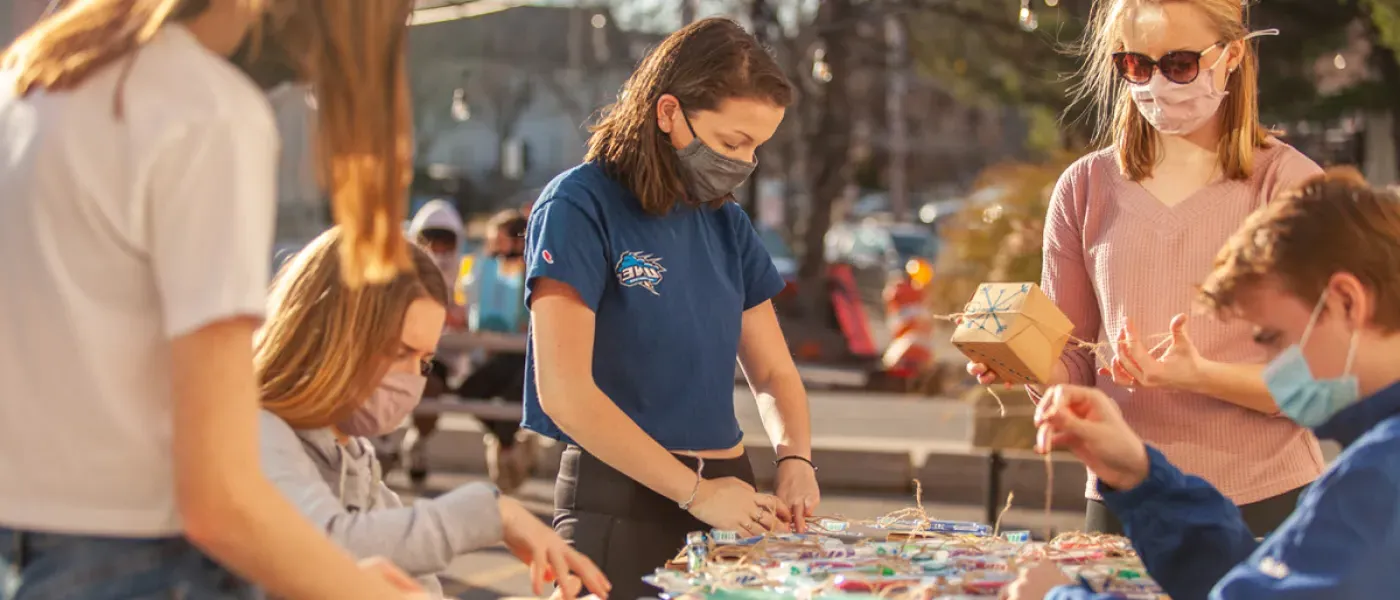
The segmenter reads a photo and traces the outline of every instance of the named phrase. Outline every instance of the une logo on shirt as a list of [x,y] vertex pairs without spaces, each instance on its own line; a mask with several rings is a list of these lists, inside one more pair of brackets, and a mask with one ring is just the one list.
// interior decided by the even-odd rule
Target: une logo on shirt
[[656,295],[660,296],[657,288],[666,269],[660,265],[660,258],[641,252],[624,252],[617,263],[616,270],[619,283],[625,287],[641,287]]

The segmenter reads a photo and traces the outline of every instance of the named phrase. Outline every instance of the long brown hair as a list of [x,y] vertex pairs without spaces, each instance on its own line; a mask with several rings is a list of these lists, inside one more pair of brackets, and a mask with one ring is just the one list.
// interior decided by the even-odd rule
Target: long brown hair
[[343,281],[339,256],[344,237],[340,228],[333,228],[318,237],[286,263],[275,279],[270,292],[268,319],[256,336],[254,361],[263,406],[297,429],[321,428],[335,423],[365,400],[386,372],[400,344],[403,325],[410,303],[426,297],[446,307],[450,298],[444,279],[430,256],[423,249],[405,244],[403,251],[411,257],[414,267],[385,283],[374,283],[352,288]]
[[[247,10],[270,17],[253,34],[280,46],[296,67],[299,77],[312,85],[318,105],[317,152],[322,184],[330,193],[336,223],[342,227],[344,242],[341,252],[348,284],[388,281],[411,264],[402,229],[411,170],[411,131],[405,59],[407,21],[412,7],[412,0],[236,0]],[[36,90],[60,91],[74,88],[101,69],[131,55],[151,40],[166,23],[200,16],[212,0],[84,0],[66,5],[28,30],[5,52],[4,67],[17,73],[15,93],[23,97]],[[120,118],[120,92],[113,103]]]
[[610,175],[627,185],[650,214],[665,215],[686,192],[676,151],[658,125],[657,104],[663,94],[675,95],[686,114],[716,109],[723,100],[737,98],[763,100],[785,108],[793,102],[793,87],[768,52],[736,22],[723,18],[707,18],[692,23],[668,36],[646,57],[625,84],[616,103],[604,109],[604,116],[591,130],[586,160],[599,162]]
[[1351,168],[1339,168],[1314,177],[1252,214],[1218,254],[1213,270],[1201,286],[1200,302],[1210,309],[1227,314],[1236,307],[1241,289],[1273,277],[1290,293],[1309,303],[1317,301],[1334,273],[1349,272],[1375,295],[1373,323],[1385,333],[1400,331],[1400,194],[1370,187],[1360,173]]
[[[1072,104],[1088,103],[1090,116],[1097,124],[1097,142],[1104,146],[1114,145],[1119,169],[1131,180],[1139,181],[1150,177],[1160,157],[1158,133],[1137,109],[1126,86],[1114,68],[1112,55],[1123,48],[1124,23],[1135,10],[1175,2],[1191,4],[1207,16],[1225,43],[1241,40],[1248,34],[1245,9],[1240,0],[1094,0],[1091,18],[1078,51],[1084,59],[1076,82],[1071,88]],[[1220,110],[1223,133],[1218,148],[1221,171],[1228,179],[1247,179],[1252,173],[1254,151],[1269,144],[1270,131],[1260,123],[1258,104],[1258,59],[1251,43],[1245,42],[1239,68],[1228,79],[1226,89],[1228,93]]]

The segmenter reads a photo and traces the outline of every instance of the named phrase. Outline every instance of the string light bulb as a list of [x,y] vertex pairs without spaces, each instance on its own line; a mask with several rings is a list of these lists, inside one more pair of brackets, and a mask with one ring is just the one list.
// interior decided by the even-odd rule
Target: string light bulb
[[825,83],[831,81],[832,77],[830,66],[826,59],[826,53],[824,48],[819,48],[814,51],[813,60],[812,75],[815,80]]
[[454,120],[461,122],[469,120],[471,115],[469,104],[467,103],[465,91],[461,88],[457,88],[453,92],[451,104],[451,114]]
[[1031,0],[1022,0],[1018,20],[1020,25],[1023,30],[1028,32],[1035,31],[1038,27],[1038,18],[1031,6]]

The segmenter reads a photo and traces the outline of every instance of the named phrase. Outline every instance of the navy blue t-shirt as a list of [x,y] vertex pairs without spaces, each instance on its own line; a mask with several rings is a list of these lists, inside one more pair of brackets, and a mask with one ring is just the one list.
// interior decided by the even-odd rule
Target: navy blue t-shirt
[[[718,209],[681,205],[664,218],[645,213],[635,195],[595,164],[588,162],[560,175],[546,187],[533,207],[526,236],[526,307],[530,305],[535,284],[541,276],[571,285],[597,317],[592,370],[597,386],[654,439],[670,451],[733,448],[743,439],[733,408],[735,366],[743,312],[775,297],[785,285],[743,208],[730,201]],[[541,410],[536,384],[533,339],[527,351],[523,426],[554,439],[569,440]]]

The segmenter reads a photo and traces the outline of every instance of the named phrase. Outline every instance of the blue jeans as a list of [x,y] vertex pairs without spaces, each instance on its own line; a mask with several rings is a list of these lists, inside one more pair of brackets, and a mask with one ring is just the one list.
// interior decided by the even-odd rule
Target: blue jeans
[[260,592],[207,557],[184,538],[120,538],[28,532],[0,527],[0,600],[103,600],[186,599],[250,600],[263,598]]

